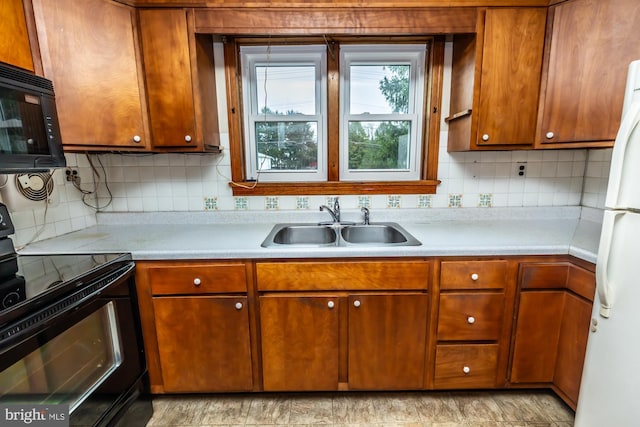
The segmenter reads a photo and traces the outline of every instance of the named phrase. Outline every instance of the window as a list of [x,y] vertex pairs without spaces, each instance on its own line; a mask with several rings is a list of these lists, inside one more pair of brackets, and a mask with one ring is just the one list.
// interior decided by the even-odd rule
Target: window
[[420,136],[424,101],[424,67],[426,45],[349,45],[341,47],[341,89],[340,179],[352,181],[372,181],[417,180],[420,176],[421,140]]
[[[434,58],[442,55],[443,43],[437,42],[439,55],[433,54],[433,38],[421,37],[378,40],[344,38],[331,40],[299,37],[294,39],[272,38],[232,39],[225,44],[225,67],[227,71],[231,160],[234,194],[372,194],[433,193],[438,182],[436,178],[439,111],[431,106],[439,105],[440,92],[429,87],[441,79],[441,63],[434,65]],[[436,77],[429,76],[436,69]]]
[[241,56],[244,104],[244,123],[247,176],[251,179],[259,179],[263,181],[327,181],[326,106],[326,46],[241,46]]

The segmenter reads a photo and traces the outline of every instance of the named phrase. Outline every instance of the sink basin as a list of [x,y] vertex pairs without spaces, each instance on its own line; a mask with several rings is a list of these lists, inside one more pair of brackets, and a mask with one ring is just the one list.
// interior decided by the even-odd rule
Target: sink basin
[[329,225],[319,224],[276,224],[262,244],[263,247],[306,247],[343,246],[356,246],[360,245],[379,246],[418,246],[422,244],[399,225],[395,223],[373,223],[368,225],[360,224],[333,224]]
[[264,247],[279,245],[295,245],[318,246],[336,246],[337,235],[333,228],[324,225],[302,224],[279,224],[274,227],[269,235],[261,245]]
[[407,243],[408,239],[405,234],[402,233],[397,226],[385,224],[373,224],[369,225],[358,225],[341,228],[341,237],[347,242],[353,244],[396,244]]

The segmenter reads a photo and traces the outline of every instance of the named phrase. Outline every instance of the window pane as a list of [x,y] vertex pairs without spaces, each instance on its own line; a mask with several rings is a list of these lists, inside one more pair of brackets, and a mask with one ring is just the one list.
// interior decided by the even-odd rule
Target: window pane
[[280,121],[282,122],[255,122],[255,130],[258,152],[257,166],[259,170],[318,170],[318,159],[317,122]]
[[304,66],[285,66],[271,65],[269,66],[256,66],[256,83],[258,106],[258,114],[268,113],[282,115],[303,114],[312,115],[316,114],[315,107],[316,103],[315,96],[316,71],[314,65]]
[[350,121],[348,126],[349,132],[348,163],[351,170],[375,169],[409,169],[409,152],[411,125],[411,121]]
[[409,113],[409,87],[410,65],[351,65],[350,70],[350,86],[349,109],[350,114],[363,114],[367,113],[374,114]]

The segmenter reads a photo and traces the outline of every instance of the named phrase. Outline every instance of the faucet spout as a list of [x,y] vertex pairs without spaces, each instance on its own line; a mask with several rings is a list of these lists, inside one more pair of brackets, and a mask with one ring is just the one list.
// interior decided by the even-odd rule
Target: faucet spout
[[340,207],[338,198],[336,197],[334,201],[333,208],[333,209],[326,205],[321,205],[319,208],[320,211],[326,211],[330,214],[332,218],[334,223],[340,223]]
[[321,205],[319,208],[320,211],[326,211],[330,214],[332,218],[334,223],[338,223],[340,222],[339,218],[333,210],[329,207],[325,205]]

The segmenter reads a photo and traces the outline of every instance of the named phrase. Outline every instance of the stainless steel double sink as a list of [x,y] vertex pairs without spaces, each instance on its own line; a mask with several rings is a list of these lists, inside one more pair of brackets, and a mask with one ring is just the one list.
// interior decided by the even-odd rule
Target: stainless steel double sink
[[276,224],[264,241],[261,246],[266,248],[279,247],[320,247],[343,246],[420,246],[420,242],[397,223],[389,222],[382,223],[360,224],[339,223],[325,224]]

